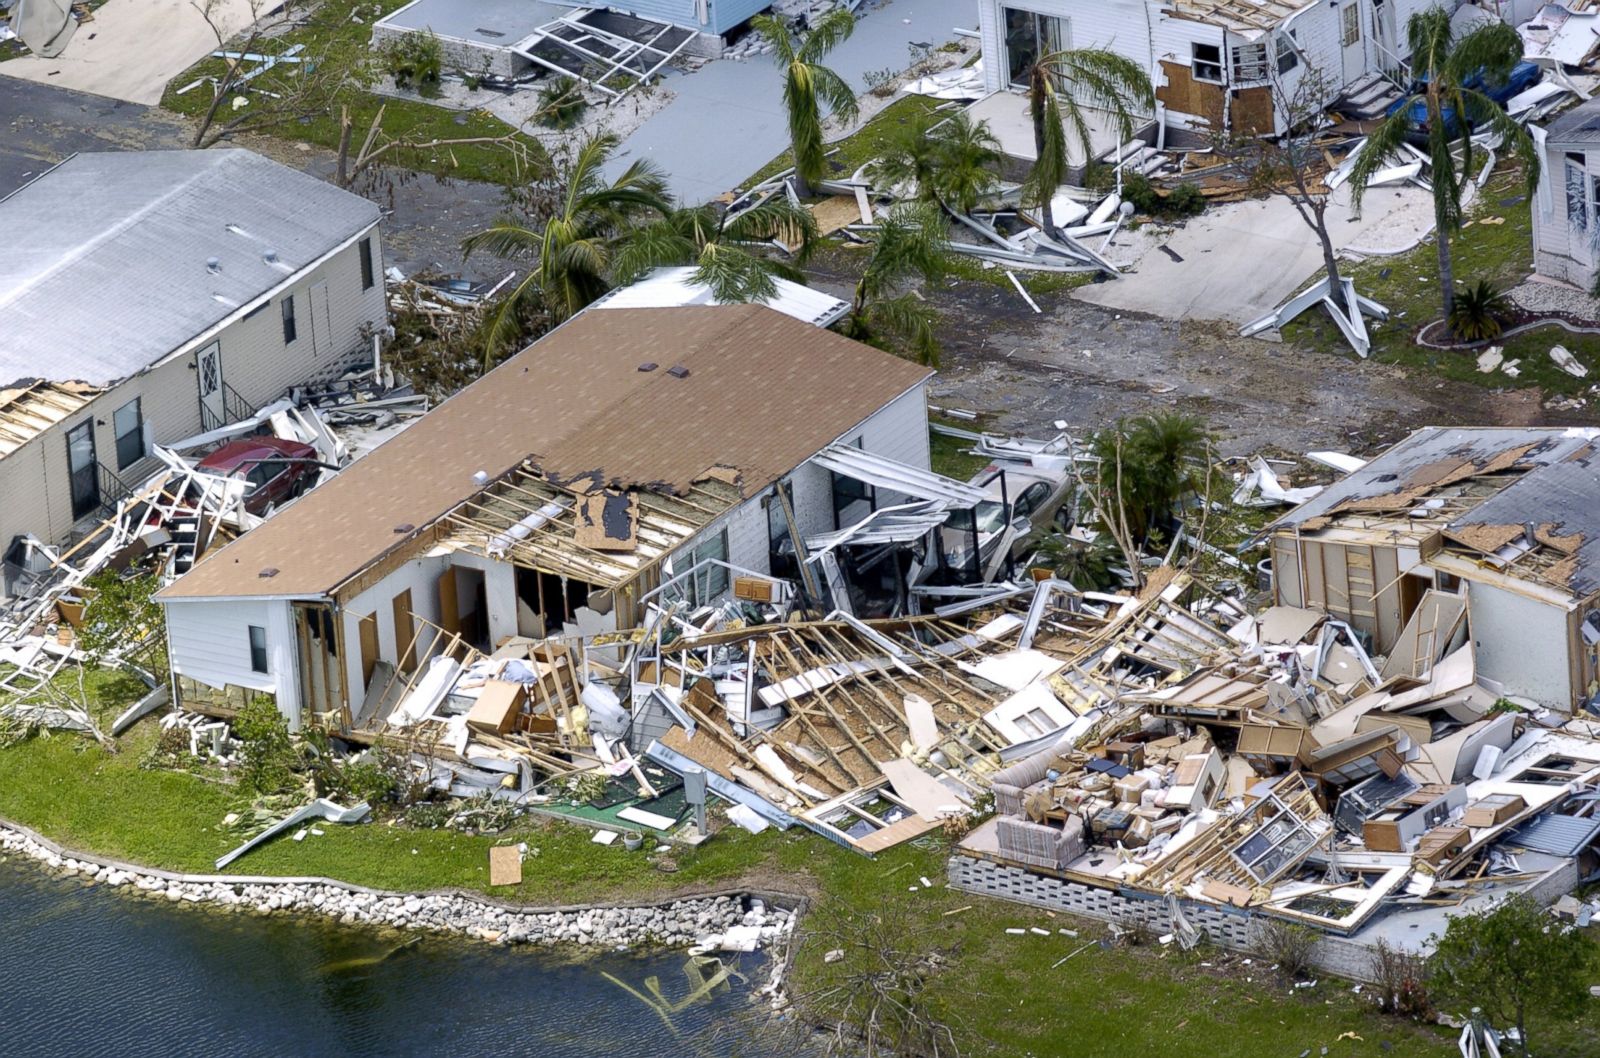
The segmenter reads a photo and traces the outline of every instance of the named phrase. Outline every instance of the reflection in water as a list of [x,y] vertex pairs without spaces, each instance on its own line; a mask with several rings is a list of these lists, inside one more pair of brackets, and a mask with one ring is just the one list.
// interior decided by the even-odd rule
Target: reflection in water
[[135,900],[47,877],[24,865],[0,862],[0,1035],[4,1053],[40,1058],[114,1056],[469,1056],[577,1058],[605,1055],[724,1058],[770,1053],[749,984],[762,979],[760,954],[696,960],[677,952],[640,956],[614,953],[578,962],[531,950],[349,929],[310,919],[269,919],[219,914]]

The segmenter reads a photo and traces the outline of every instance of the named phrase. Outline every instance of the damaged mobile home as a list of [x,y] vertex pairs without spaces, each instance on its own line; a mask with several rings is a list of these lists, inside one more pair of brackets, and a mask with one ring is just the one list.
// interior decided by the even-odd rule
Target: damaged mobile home
[[[380,672],[415,673],[455,641],[487,652],[508,638],[635,628],[650,596],[666,583],[696,606],[726,598],[742,575],[768,583],[798,573],[795,541],[841,530],[923,493],[958,488],[930,471],[924,391],[930,372],[762,306],[602,309],[585,312],[454,397],[324,487],[209,559],[163,593],[180,698],[189,703],[238,701],[240,693],[269,693],[295,725],[334,714],[359,727]],[[825,577],[840,577],[840,562],[799,577],[815,593]],[[874,464],[851,477],[826,468],[851,458]],[[936,497],[920,501],[938,507],[940,524],[949,502]],[[892,582],[901,565],[871,572]],[[784,602],[779,583],[763,602]]]
[[163,466],[157,448],[248,417],[295,385],[330,380],[371,354],[370,331],[387,323],[376,205],[246,150],[219,149],[75,154],[0,201],[0,225],[11,248],[0,273],[0,468],[0,540],[11,575],[24,563],[18,543],[28,536],[50,546],[83,536]]

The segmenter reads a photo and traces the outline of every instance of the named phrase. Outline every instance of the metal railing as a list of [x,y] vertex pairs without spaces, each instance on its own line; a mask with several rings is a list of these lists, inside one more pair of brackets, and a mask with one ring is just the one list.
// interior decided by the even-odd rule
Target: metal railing
[[220,415],[202,403],[201,408],[201,418],[202,432],[209,432],[248,419],[254,415],[257,409],[224,380],[220,384],[222,396],[222,409]]

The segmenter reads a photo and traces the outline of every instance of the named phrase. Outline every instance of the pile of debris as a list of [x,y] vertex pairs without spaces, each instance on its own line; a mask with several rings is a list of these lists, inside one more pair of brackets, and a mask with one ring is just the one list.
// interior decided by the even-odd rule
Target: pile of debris
[[[141,482],[104,495],[103,518],[63,546],[52,546],[32,536],[19,537],[4,555],[4,591],[0,593],[0,691],[11,710],[44,700],[59,673],[85,660],[76,638],[92,594],[88,582],[106,570],[127,577],[153,573],[163,586],[188,571],[206,551],[254,528],[277,504],[321,483],[350,461],[353,453],[342,436],[347,430],[363,452],[382,440],[382,432],[426,411],[428,402],[379,366],[351,372],[334,382],[317,388],[301,388],[234,423],[151,449],[162,466]],[[227,442],[256,437],[275,439],[306,455],[260,460],[252,458],[234,470],[205,465],[206,456]],[[145,639],[127,641],[98,659],[100,665],[129,667],[157,691],[155,677],[132,662],[160,633],[148,628]],[[265,480],[276,476],[275,463],[301,463],[294,488],[284,495],[257,493],[262,484],[247,473],[266,467]]]
[[[1454,906],[1492,889],[1595,875],[1600,772],[1600,724],[1502,700],[1476,682],[1468,603],[1460,594],[1429,590],[1419,602],[1399,642],[1386,658],[1372,658],[1351,626],[1316,611],[1278,605],[1223,627],[1217,615],[1177,609],[1189,654],[1174,664],[1157,664],[1128,648],[1148,617],[1133,618],[1121,640],[1101,639],[1070,655],[1066,672],[1100,671],[1094,723],[1072,722],[1052,733],[1046,746],[992,777],[998,814],[963,841],[960,851],[1088,885],[1255,910],[1341,934],[1354,933],[1382,909]],[[1045,715],[1083,701],[1051,681],[1027,689]]]

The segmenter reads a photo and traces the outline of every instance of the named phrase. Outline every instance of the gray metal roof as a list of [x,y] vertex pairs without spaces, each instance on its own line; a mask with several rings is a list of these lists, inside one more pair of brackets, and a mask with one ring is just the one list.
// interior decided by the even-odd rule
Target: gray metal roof
[[1600,836],[1600,819],[1580,818],[1550,812],[1517,828],[1506,840],[1509,844],[1557,856],[1575,856]]
[[1587,100],[1563,114],[1545,128],[1546,142],[1549,147],[1558,148],[1600,143],[1600,97]]
[[1540,466],[1555,463],[1591,444],[1590,432],[1557,428],[1450,428],[1430,427],[1421,429],[1360,468],[1324,489],[1321,493],[1276,520],[1269,529],[1293,527],[1334,512],[1349,499],[1369,499],[1398,493],[1447,462],[1486,464],[1503,453],[1528,445],[1534,446],[1517,460],[1516,466]]
[[140,372],[380,219],[376,204],[241,148],[205,150],[90,153],[76,155],[0,201],[0,387],[25,378],[107,385]]

